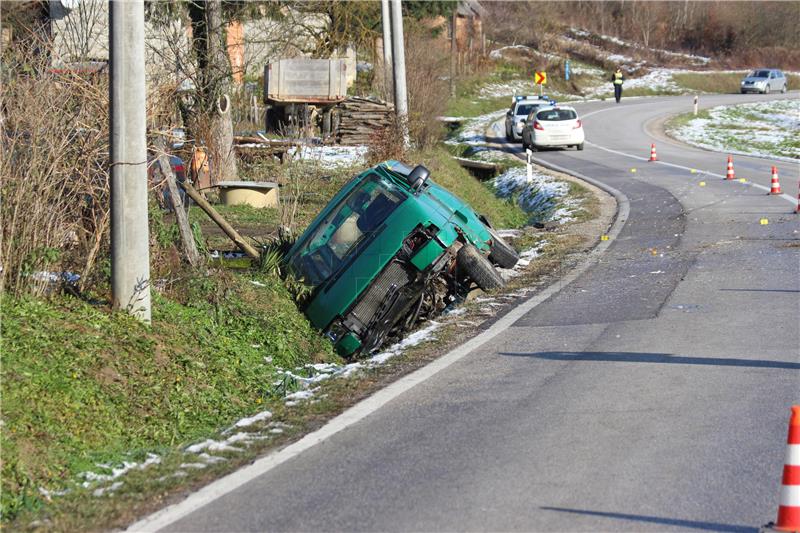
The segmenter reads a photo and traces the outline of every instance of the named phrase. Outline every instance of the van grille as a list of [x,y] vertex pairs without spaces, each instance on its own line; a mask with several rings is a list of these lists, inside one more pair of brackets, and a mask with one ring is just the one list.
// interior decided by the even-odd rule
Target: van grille
[[367,290],[362,295],[359,301],[355,306],[349,316],[354,318],[364,326],[368,325],[380,307],[392,286],[402,287],[412,282],[415,278],[415,272],[411,271],[399,262],[395,260],[390,263],[373,282]]

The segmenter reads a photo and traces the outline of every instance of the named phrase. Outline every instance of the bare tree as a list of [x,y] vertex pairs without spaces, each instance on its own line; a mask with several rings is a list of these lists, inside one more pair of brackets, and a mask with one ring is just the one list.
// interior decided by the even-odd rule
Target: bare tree
[[192,32],[192,43],[198,68],[197,104],[193,110],[193,127],[197,130],[206,130],[206,137],[212,165],[212,182],[234,180],[238,176],[236,159],[233,147],[233,131],[231,113],[231,68],[226,48],[225,29],[223,21],[221,0],[208,0],[204,2],[193,2],[189,4]]
[[50,6],[54,37],[55,53],[62,62],[80,62],[107,57],[108,50],[107,43],[108,14],[107,3],[102,0],[86,0],[77,4],[74,8],[68,9],[60,2],[51,2]]

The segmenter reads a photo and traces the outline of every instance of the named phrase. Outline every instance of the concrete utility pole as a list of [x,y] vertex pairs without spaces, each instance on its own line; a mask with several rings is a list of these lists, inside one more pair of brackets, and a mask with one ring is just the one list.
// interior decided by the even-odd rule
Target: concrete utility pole
[[402,11],[401,0],[391,0],[392,33],[394,66],[394,82],[395,106],[398,119],[403,129],[403,133],[404,143],[407,148],[410,144],[407,125],[408,113],[404,43]]
[[111,251],[113,307],[127,311],[148,324],[151,319],[147,185],[147,164],[145,79],[144,0],[110,0],[110,84],[111,180]]
[[384,83],[387,100],[393,100],[393,85],[392,81],[393,73],[391,31],[391,20],[389,0],[381,0],[382,16],[383,56]]

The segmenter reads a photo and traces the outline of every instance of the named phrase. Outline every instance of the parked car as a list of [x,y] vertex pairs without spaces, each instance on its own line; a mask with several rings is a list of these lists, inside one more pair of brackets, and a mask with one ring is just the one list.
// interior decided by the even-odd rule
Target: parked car
[[751,72],[741,81],[740,90],[741,94],[752,92],[767,94],[774,91],[779,91],[784,94],[787,90],[787,80],[784,74],[778,69],[759,69]]
[[516,251],[501,238],[485,218],[477,214],[469,205],[429,179],[429,171],[422,165],[411,168],[397,161],[387,161],[369,169],[355,177],[339,191],[298,239],[286,256],[286,265],[311,288],[311,293],[303,308],[309,320],[327,336],[341,355],[368,354],[378,349],[388,337],[400,335],[420,320],[440,312],[459,295],[469,291],[473,283],[484,290],[500,289],[505,283],[493,265],[511,269],[519,260]]
[[545,95],[540,96],[516,96],[512,98],[512,104],[510,108],[506,113],[505,124],[506,141],[514,142],[522,139],[522,130],[527,116],[536,109],[542,106],[555,105],[555,101]]
[[524,149],[530,148],[533,152],[542,147],[575,146],[577,150],[583,150],[585,137],[581,121],[575,109],[569,106],[549,106],[539,108],[530,114],[526,121],[522,134],[522,144]]

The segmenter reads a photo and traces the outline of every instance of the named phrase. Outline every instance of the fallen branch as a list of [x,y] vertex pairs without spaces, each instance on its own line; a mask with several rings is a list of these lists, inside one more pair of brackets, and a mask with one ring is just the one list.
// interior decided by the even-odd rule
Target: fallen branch
[[259,260],[261,255],[255,248],[245,241],[243,237],[227,222],[188,181],[179,182],[186,192],[197,204],[223,231],[245,254],[254,259]]

